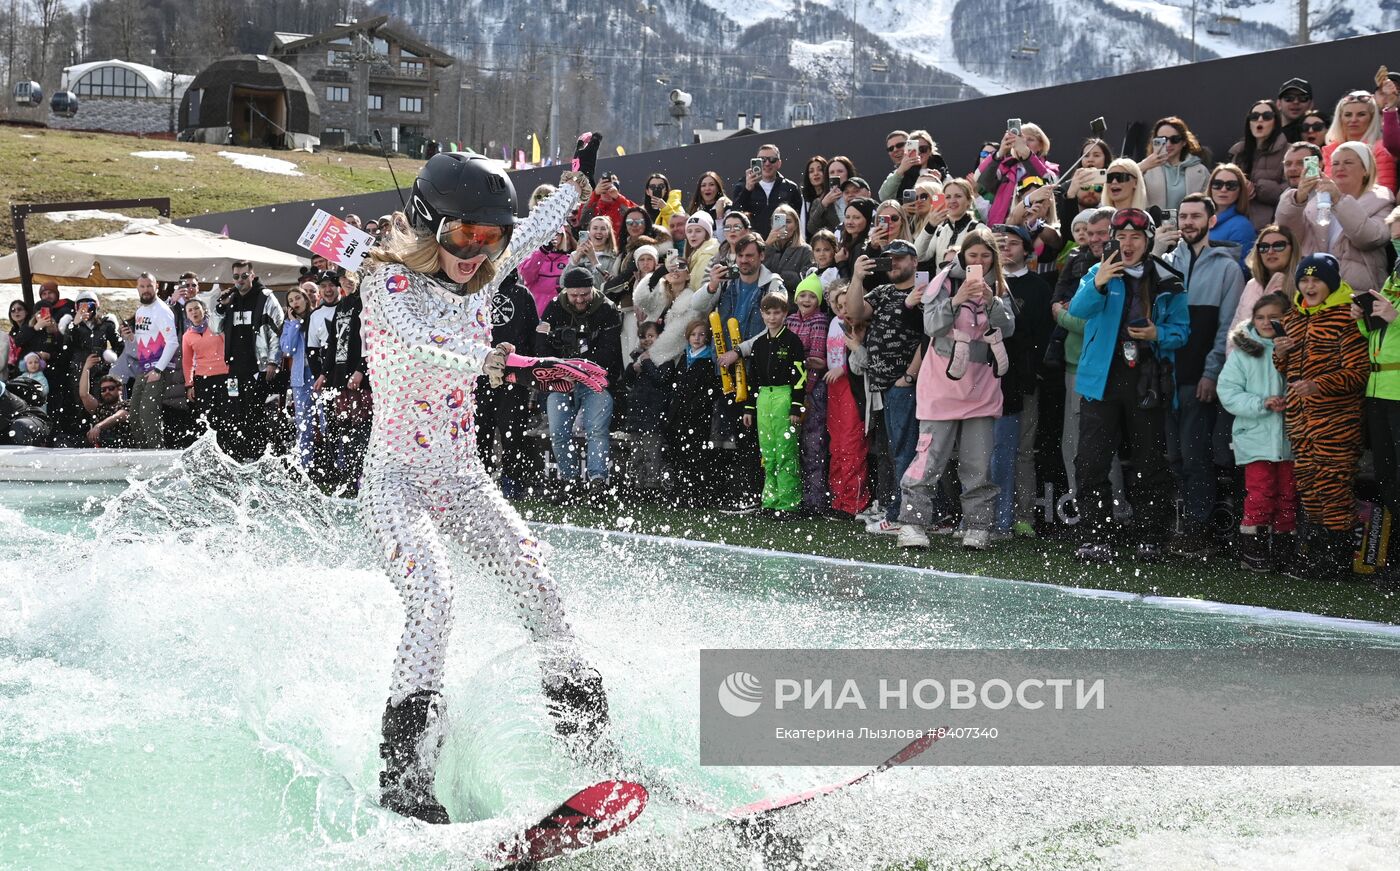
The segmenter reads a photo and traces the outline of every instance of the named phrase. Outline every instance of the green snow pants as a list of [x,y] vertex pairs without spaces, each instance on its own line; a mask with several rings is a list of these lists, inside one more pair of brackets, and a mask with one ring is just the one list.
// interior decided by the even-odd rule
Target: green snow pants
[[801,501],[798,430],[790,422],[792,395],[792,388],[788,386],[767,386],[759,389],[756,402],[756,424],[764,470],[764,482],[762,494],[762,507],[769,510],[788,511],[796,509]]

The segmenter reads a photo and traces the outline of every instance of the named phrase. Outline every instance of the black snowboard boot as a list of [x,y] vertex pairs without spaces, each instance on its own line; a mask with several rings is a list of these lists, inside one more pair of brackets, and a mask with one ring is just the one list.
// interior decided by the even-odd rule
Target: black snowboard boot
[[383,740],[380,746],[380,755],[385,761],[385,770],[380,773],[381,805],[386,809],[433,824],[446,824],[450,822],[447,812],[435,797],[434,782],[437,754],[441,744],[441,736],[424,738],[428,728],[439,716],[439,693],[420,689],[396,705],[388,704],[382,720]]
[[1353,579],[1353,564],[1355,552],[1355,542],[1353,530],[1335,531],[1322,528],[1317,535],[1318,546],[1309,550],[1317,555],[1309,561],[1316,567],[1316,581],[1344,581]]
[[591,748],[604,732],[609,722],[608,703],[600,674],[591,667],[574,664],[569,667],[547,673],[542,682],[547,711],[554,720],[556,733],[568,741],[577,740],[586,748]]
[[1313,565],[1320,542],[1320,527],[1300,519],[1297,531],[1291,534],[1276,534],[1274,538],[1274,549],[1279,571],[1292,579],[1307,581],[1315,579],[1315,569]]
[[1270,549],[1270,540],[1267,528],[1258,526],[1240,526],[1240,544],[1241,566],[1253,572],[1265,572],[1271,569]]

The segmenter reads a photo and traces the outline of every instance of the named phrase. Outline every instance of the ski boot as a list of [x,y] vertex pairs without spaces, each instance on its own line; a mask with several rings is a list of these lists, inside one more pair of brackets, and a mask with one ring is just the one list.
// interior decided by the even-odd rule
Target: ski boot
[[424,736],[428,729],[439,717],[439,693],[420,689],[396,705],[388,703],[382,721],[383,741],[380,745],[380,755],[385,761],[385,770],[380,773],[381,806],[396,813],[435,824],[446,824],[450,822],[447,811],[435,798],[434,783],[437,754],[441,744],[441,736]]

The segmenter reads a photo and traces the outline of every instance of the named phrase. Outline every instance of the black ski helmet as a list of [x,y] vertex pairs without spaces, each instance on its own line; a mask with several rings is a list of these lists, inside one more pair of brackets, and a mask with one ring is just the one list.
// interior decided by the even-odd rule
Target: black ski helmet
[[471,223],[509,227],[515,225],[515,190],[508,176],[483,155],[464,152],[444,152],[435,155],[426,162],[414,182],[408,209],[408,218],[413,227],[421,232],[436,233],[443,218]]

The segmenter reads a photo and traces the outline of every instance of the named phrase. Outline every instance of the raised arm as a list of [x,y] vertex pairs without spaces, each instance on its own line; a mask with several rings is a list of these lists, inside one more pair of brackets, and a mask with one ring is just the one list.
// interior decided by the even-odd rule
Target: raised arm
[[556,234],[579,202],[579,190],[572,184],[566,183],[560,185],[556,192],[544,200],[523,220],[516,225],[506,257],[495,265],[497,275],[487,290],[493,293],[507,276],[520,265],[523,260]]

